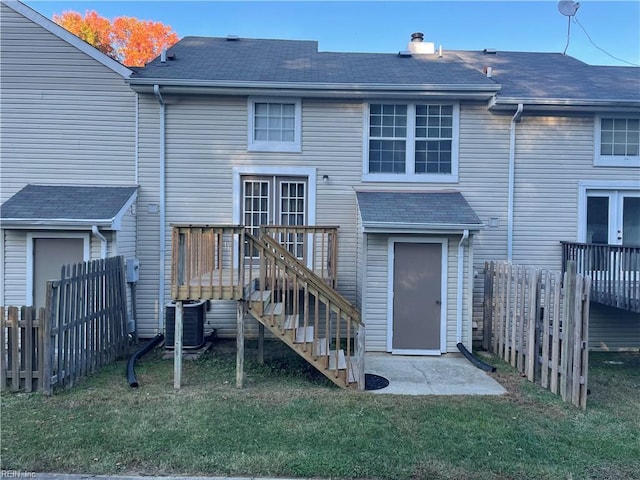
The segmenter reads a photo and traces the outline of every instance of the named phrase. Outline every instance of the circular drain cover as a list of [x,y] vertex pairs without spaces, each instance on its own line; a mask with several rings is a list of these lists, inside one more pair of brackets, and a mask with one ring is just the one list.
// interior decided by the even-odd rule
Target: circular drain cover
[[381,376],[373,374],[365,373],[365,390],[376,390],[386,388],[389,384],[389,380]]

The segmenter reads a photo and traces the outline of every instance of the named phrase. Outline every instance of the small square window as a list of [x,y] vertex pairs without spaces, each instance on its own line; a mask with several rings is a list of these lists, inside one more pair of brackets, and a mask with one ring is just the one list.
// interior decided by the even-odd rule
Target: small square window
[[301,152],[301,99],[277,99],[249,98],[248,110],[249,114],[248,123],[248,151],[281,152]]
[[636,167],[640,166],[640,118],[612,117],[597,116],[595,119],[595,139],[594,166]]

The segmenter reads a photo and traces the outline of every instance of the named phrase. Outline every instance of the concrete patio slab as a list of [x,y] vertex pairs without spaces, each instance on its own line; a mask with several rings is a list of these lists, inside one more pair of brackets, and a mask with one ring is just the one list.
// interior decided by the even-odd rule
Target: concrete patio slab
[[385,353],[366,353],[365,358],[365,372],[382,376],[389,380],[389,384],[386,388],[369,391],[375,394],[428,395],[500,395],[507,393],[505,389],[487,373],[472,364],[460,354],[447,354],[440,356],[409,356],[393,355]]

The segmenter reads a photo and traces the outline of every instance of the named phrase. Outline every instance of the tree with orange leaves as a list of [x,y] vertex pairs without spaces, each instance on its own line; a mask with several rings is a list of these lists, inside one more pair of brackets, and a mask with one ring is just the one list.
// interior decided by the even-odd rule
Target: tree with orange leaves
[[54,22],[106,54],[127,66],[143,66],[161,53],[162,49],[168,48],[177,42],[179,38],[172,28],[162,23],[149,20],[140,20],[136,18],[123,16],[117,17],[112,20],[101,16],[96,11],[86,11],[84,17],[76,11],[66,11],[61,14],[53,14]]

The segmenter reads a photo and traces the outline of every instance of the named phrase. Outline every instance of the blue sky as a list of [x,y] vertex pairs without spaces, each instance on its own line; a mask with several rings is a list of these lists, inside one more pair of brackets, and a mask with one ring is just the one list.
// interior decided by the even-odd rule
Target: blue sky
[[[111,18],[122,15],[163,22],[173,28],[179,36],[215,36],[238,35],[242,37],[318,40],[320,51],[369,52],[394,53],[405,49],[412,32],[424,32],[426,41],[432,41],[445,50],[481,50],[488,47],[503,50],[563,52],[567,44],[568,18],[558,13],[558,1],[489,1],[477,2],[455,1],[356,1],[352,2],[330,1],[140,1],[22,0],[49,19],[55,13],[71,10],[83,13],[87,10],[95,10],[101,15]],[[572,19],[567,53],[587,63],[601,65],[629,65],[604,53],[600,49],[624,61],[640,65],[640,1],[608,1],[582,0],[575,17],[581,25]]]

